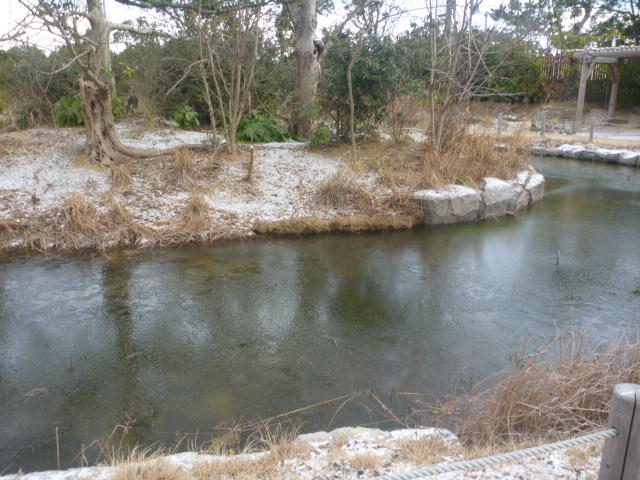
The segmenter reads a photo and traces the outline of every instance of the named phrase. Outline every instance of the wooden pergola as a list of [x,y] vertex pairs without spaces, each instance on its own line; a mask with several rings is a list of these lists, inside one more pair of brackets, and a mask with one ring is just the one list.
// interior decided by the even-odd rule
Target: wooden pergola
[[607,119],[613,119],[615,114],[618,93],[620,81],[620,74],[621,64],[630,61],[640,61],[640,46],[624,46],[622,47],[588,48],[572,51],[574,58],[581,60],[581,71],[576,113],[576,122],[582,122],[583,118],[587,81],[597,64],[609,64],[612,74],[612,85],[609,103]]

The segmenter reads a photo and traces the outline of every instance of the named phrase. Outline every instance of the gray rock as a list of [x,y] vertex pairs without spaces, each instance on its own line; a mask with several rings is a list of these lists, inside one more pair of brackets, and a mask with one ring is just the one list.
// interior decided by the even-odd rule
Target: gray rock
[[597,157],[605,162],[610,163],[619,163],[621,156],[623,152],[614,150],[597,150]]
[[334,430],[329,433],[333,441],[338,444],[343,444],[352,440],[356,440],[374,442],[378,441],[380,442],[390,437],[389,432],[384,432],[378,429],[359,427],[343,427]]
[[580,151],[578,155],[578,158],[584,160],[596,160],[599,156],[597,152],[593,150],[590,150],[587,149]]
[[422,205],[425,212],[425,224],[430,225],[438,225],[455,223],[459,222],[477,220],[480,207],[481,196],[478,191],[468,187],[457,185],[452,185],[443,189],[433,190],[423,190],[415,193],[414,197],[422,202]]
[[484,179],[485,183],[482,195],[482,200],[484,205],[480,213],[481,217],[494,216],[501,216],[515,211],[517,200],[520,195],[519,188],[512,183],[495,178],[489,177]]
[[640,154],[635,152],[627,151],[626,152],[622,152],[619,156],[617,163],[628,166],[640,166],[638,162],[640,161]]
[[526,184],[524,188],[530,195],[530,202],[531,204],[535,203],[543,198],[544,194],[544,187],[545,181],[544,176],[538,173],[533,173]]
[[305,442],[311,444],[321,444],[328,443],[332,441],[332,437],[328,432],[323,431],[316,432],[298,435],[296,438],[296,441],[301,442]]

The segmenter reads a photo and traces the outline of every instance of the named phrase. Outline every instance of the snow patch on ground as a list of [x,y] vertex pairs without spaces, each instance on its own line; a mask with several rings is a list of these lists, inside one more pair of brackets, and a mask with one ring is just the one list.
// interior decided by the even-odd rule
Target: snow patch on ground
[[[108,203],[108,197],[112,195],[129,210],[135,221],[153,229],[161,228],[176,217],[191,197],[202,196],[210,207],[212,220],[234,230],[237,235],[254,235],[254,228],[257,222],[308,216],[324,218],[353,213],[349,210],[337,211],[319,204],[315,195],[321,185],[342,169],[348,168],[345,161],[338,156],[328,156],[308,152],[303,142],[289,142],[254,145],[255,157],[251,182],[247,181],[249,154],[246,148],[236,156],[221,155],[212,151],[195,155],[196,160],[211,167],[209,174],[195,179],[196,185],[181,185],[171,180],[171,159],[153,159],[138,162],[140,170],[132,169],[132,185],[123,192],[112,191],[111,171],[87,163],[83,154],[85,139],[84,129],[58,129],[43,128],[4,134],[4,138],[21,146],[0,156],[0,220],[28,220],[59,206],[74,193],[81,193],[100,208]],[[141,149],[159,150],[183,145],[209,143],[212,139],[211,133],[181,130],[169,127],[147,128],[139,121],[129,120],[116,126],[123,143]],[[387,192],[377,184],[377,177],[368,173],[359,180],[374,193]]]
[[74,192],[99,196],[110,188],[110,176],[107,171],[80,165],[77,160],[81,156],[84,139],[84,130],[66,128],[63,134],[60,130],[40,128],[21,132],[4,134],[8,138],[33,146],[37,145],[37,154],[20,149],[15,155],[8,155],[0,158],[0,218],[11,218],[15,210],[24,210],[28,212],[40,212],[57,205]]
[[143,127],[132,122],[116,125],[117,132],[125,144],[132,147],[149,150],[158,150],[177,147],[190,144],[199,144],[210,143],[213,139],[213,134],[202,132],[181,130],[172,128],[162,128],[151,130],[139,131]]

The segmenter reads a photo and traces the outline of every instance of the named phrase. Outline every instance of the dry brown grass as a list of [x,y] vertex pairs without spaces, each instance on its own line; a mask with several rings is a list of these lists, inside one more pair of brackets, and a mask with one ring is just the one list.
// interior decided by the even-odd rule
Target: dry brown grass
[[350,460],[350,464],[351,468],[357,471],[367,470],[371,471],[375,471],[379,468],[386,462],[386,458],[384,456],[371,453],[360,453],[353,456]]
[[239,458],[230,457],[198,464],[193,470],[192,475],[198,479],[212,479],[226,478],[238,480],[256,480],[268,478],[283,479],[290,477],[289,468],[285,464],[285,460],[296,459],[304,459],[308,457],[312,449],[308,444],[294,441],[298,433],[298,428],[286,427],[279,423],[274,425],[266,423],[260,426],[249,439],[245,451],[256,449],[262,453],[256,454],[253,458],[244,456]]
[[[378,174],[381,183],[392,190],[396,198],[404,198],[404,202],[409,202],[411,193],[419,189],[439,187],[450,184],[462,184],[476,187],[484,177],[513,178],[517,172],[525,168],[529,158],[522,131],[496,138],[494,132],[471,132],[462,130],[446,152],[435,152],[427,142],[423,144],[411,143],[397,147],[391,143],[367,144],[360,147],[358,160],[354,168],[369,170]],[[504,148],[497,149],[495,144],[502,144]]]
[[421,215],[361,215],[343,216],[325,219],[326,218],[306,217],[294,218],[277,221],[270,221],[260,222],[254,227],[257,233],[273,235],[304,234],[311,234],[329,232],[351,232],[374,231],[387,231],[409,229],[420,223],[422,219]]
[[426,436],[419,439],[400,442],[398,456],[399,461],[421,465],[430,465],[444,461],[442,456],[455,454],[460,452],[456,445],[445,442],[442,438],[435,436]]
[[305,458],[309,455],[311,448],[307,443],[295,441],[299,431],[299,425],[285,426],[280,423],[272,424],[267,423],[257,430],[250,442],[260,450],[269,450],[269,460],[278,464],[282,464],[285,460],[293,458]]
[[62,221],[62,227],[60,231],[60,242],[71,246],[71,248],[81,248],[92,239],[102,237],[105,227],[100,220],[95,205],[87,200],[87,198],[79,194],[73,194],[65,200],[59,211]]
[[7,156],[25,154],[27,151],[27,143],[25,140],[12,136],[4,135],[0,135],[0,158],[9,157]]
[[452,400],[447,407],[449,414],[459,415],[458,435],[465,444],[486,445],[498,445],[510,442],[518,443],[533,438],[541,439],[547,437],[559,438],[571,436],[602,427],[607,422],[609,401],[615,384],[628,382],[637,383],[640,378],[640,342],[625,336],[602,345],[594,345],[588,341],[585,332],[581,330],[561,335],[535,353],[518,359],[514,367],[491,377],[475,387],[469,395]]
[[54,208],[35,217],[30,217],[21,221],[13,220],[0,222],[0,245],[8,250],[8,245],[19,244],[12,248],[22,250],[79,252],[93,249],[103,256],[111,249],[124,246],[129,247],[148,247],[172,245],[190,242],[237,238],[243,235],[243,229],[216,220],[212,217],[210,208],[202,196],[198,195],[191,196],[172,221],[159,224],[153,228],[136,219],[122,202],[113,196],[102,199],[99,204],[94,203],[81,194],[73,194],[58,208]]
[[114,165],[111,169],[112,190],[117,193],[125,192],[132,184],[132,175],[126,167],[122,165]]
[[599,442],[584,446],[571,448],[566,451],[567,458],[570,464],[574,467],[583,467],[589,464],[590,460],[594,457],[600,456],[603,446],[603,442]]
[[157,460],[151,460],[138,463],[124,464],[117,468],[109,480],[192,480],[195,478],[188,472],[171,464],[165,460],[159,459]]
[[190,196],[181,212],[178,214],[171,227],[177,236],[187,239],[192,239],[196,236],[200,235],[211,227],[213,223],[211,216],[211,210],[204,197],[197,195]]
[[323,205],[327,207],[342,209],[355,209],[363,211],[371,210],[374,206],[374,198],[371,192],[359,183],[356,176],[351,172],[344,170],[340,170],[328,180],[320,185],[316,195],[319,202]]
[[438,152],[428,147],[423,158],[423,173],[428,184],[435,186],[440,186],[450,184],[478,185],[484,177],[494,177],[504,179],[510,179],[527,166],[528,154],[527,150],[523,148],[522,131],[501,138],[500,142],[504,148],[496,148],[497,141],[494,135],[485,134],[478,132],[463,131],[451,143],[450,147],[444,152]]
[[195,180],[196,176],[195,162],[193,153],[188,148],[180,148],[174,154],[167,173],[167,179],[168,183],[184,188],[190,188],[196,184]]

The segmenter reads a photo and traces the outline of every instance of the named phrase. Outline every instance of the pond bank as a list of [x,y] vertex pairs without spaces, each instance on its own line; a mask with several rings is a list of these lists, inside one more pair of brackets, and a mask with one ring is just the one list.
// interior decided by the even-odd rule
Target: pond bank
[[[240,146],[236,156],[214,151],[181,150],[174,155],[133,161],[110,172],[85,162],[82,155],[84,130],[76,128],[56,129],[38,128],[0,136],[0,252],[21,251],[69,252],[87,250],[103,252],[119,247],[158,247],[196,242],[243,239],[263,235],[403,230],[422,224],[454,223],[438,218],[429,199],[411,195],[415,190],[383,180],[379,172],[365,169],[354,171],[340,151],[310,152],[299,142]],[[510,214],[533,202],[519,180],[484,179],[477,204],[478,213],[463,216],[473,220]],[[139,121],[131,120],[117,126],[126,144],[143,150],[205,143],[211,140],[207,133],[183,131],[163,127],[149,128]]]
[[[476,458],[479,452],[465,451],[456,437],[450,431],[439,429],[407,429],[388,431],[357,427],[346,427],[327,432],[318,432],[300,435],[295,440],[274,445],[271,450],[233,455],[218,455],[190,452],[154,457],[147,460],[138,460],[116,466],[88,467],[59,471],[50,471],[0,477],[0,480],[146,480],[153,479],[182,480],[212,480],[223,477],[253,480],[269,479],[314,480],[335,479],[354,480],[389,474],[408,473],[421,467]],[[520,461],[462,472],[439,475],[439,480],[484,479],[518,480],[522,478],[549,478],[585,480],[597,475],[602,444],[559,451]]]
[[640,151],[621,149],[604,148],[589,144],[562,144],[558,146],[532,146],[532,154],[539,156],[547,156],[598,162],[622,165],[625,166],[640,167]]

